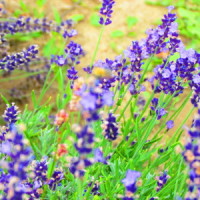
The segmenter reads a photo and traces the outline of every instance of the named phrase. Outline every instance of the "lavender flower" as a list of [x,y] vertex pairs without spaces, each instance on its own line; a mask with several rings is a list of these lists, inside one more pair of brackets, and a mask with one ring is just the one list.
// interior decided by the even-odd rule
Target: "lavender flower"
[[35,180],[36,181],[40,181],[44,183],[47,179],[47,171],[48,169],[46,160],[42,161],[37,161],[34,168]]
[[191,103],[192,103],[194,107],[198,107],[198,105],[200,101],[200,81],[199,76],[200,78],[200,73],[196,74],[194,74],[191,79],[192,79],[190,83],[189,84],[190,86],[193,91],[193,95],[191,99]]
[[[141,40],[141,44],[148,53],[150,55],[159,53],[167,50],[168,49],[170,50],[171,54],[173,54],[179,46],[180,42],[180,40],[176,38],[178,38],[177,24],[174,23],[176,19],[176,14],[171,13],[172,10],[170,8],[167,15],[164,15],[164,17],[162,20],[162,24],[157,27],[158,28],[148,30],[147,33],[147,38],[142,41]],[[168,41],[165,40],[168,38]]]
[[137,179],[141,176],[141,173],[137,171],[132,170],[128,170],[126,174],[126,176],[122,181],[122,182],[126,188],[126,196],[122,199],[125,200],[132,199],[134,200],[133,195],[136,192],[137,188],[136,183]]
[[199,159],[200,153],[200,128],[200,110],[198,110],[198,115],[194,121],[192,127],[188,132],[189,136],[188,141],[185,146],[185,151],[183,152],[183,156],[185,160],[188,165],[189,169],[189,170],[188,191],[185,197],[185,200],[188,200],[199,199],[200,189],[200,182],[199,184],[200,176],[200,157]]
[[92,149],[94,141],[94,135],[90,127],[86,126],[84,127],[83,127],[81,131],[77,133],[77,136],[78,140],[76,144],[75,142],[75,147],[77,151],[81,154],[87,154],[93,151],[92,150]]
[[124,52],[125,57],[130,59],[131,65],[130,67],[132,72],[140,72],[141,70],[141,66],[145,63],[141,61],[147,58],[148,58],[148,54],[147,53],[144,49],[142,45],[137,41],[133,41],[131,46],[126,50]]
[[167,130],[168,130],[174,127],[174,121],[172,120],[170,120],[166,122]]
[[80,158],[73,159],[71,163],[70,168],[69,168],[71,173],[75,175],[73,176],[80,178],[84,176],[85,172],[85,168],[91,166],[92,164],[92,163],[89,159],[82,157],[78,157]]
[[64,175],[62,171],[58,170],[55,170],[53,174],[52,175],[52,176],[48,182],[49,187],[53,190],[55,190],[57,185],[60,183],[63,178]]
[[29,164],[30,160],[30,156],[31,150],[25,146],[23,136],[19,133],[18,132],[16,128],[12,125],[11,129],[9,134],[10,140],[2,143],[0,151],[10,157],[11,160],[6,162],[7,161],[1,161],[3,165],[5,170],[6,170],[6,174],[1,174],[1,176],[0,180],[2,181],[2,176],[4,176],[4,181],[0,182],[1,188],[3,188],[4,193],[5,193],[2,199],[4,200],[8,199],[10,200],[19,199],[23,199],[24,196],[27,192],[27,188],[23,187],[23,182],[27,180],[28,175],[27,174],[27,168]]
[[69,60],[70,58],[72,62],[76,64],[79,64],[79,61],[78,60],[80,57],[85,55],[85,53],[82,48],[81,45],[78,44],[72,41],[70,41],[70,42],[65,49],[66,55],[67,53],[67,57]]
[[163,108],[159,108],[156,110],[157,120],[159,120],[166,114],[167,114],[166,110]]
[[81,59],[79,58],[85,55],[85,53],[81,46],[81,45],[78,44],[72,41],[70,41],[70,43],[66,46],[65,51],[66,54],[64,55],[59,55],[55,56],[53,55],[52,54],[51,63],[54,63],[58,65],[58,66],[62,66],[67,65],[73,67],[73,65],[79,64],[80,63],[79,59]]
[[15,103],[13,103],[10,105],[7,104],[7,107],[5,111],[4,110],[4,114],[3,117],[5,121],[9,124],[12,124],[16,122],[18,118],[19,111],[17,105],[16,107]]
[[108,25],[112,23],[111,18],[110,20],[111,16],[111,15],[113,12],[112,8],[115,2],[114,0],[102,0],[102,7],[100,9],[100,11],[99,11],[102,16],[103,17],[100,17],[99,23],[102,25]]
[[107,119],[106,117],[103,121],[102,127],[103,129],[103,133],[107,139],[112,141],[117,139],[118,133],[119,135],[119,131],[118,124],[116,118],[113,113],[109,113]]
[[35,32],[42,32],[46,33],[53,32],[57,32],[61,34],[64,38],[71,37],[72,37],[78,33],[74,30],[70,30],[74,23],[72,20],[67,20],[60,23],[62,24],[58,24],[45,18],[41,19],[36,19],[29,17],[20,17],[18,18],[9,18],[5,20],[0,22],[0,32],[6,34],[26,33]]
[[67,64],[67,62],[66,58],[62,55],[61,56],[57,55],[59,56],[52,56],[51,61],[51,62],[55,62],[58,66],[63,66]]
[[71,163],[70,168],[71,173],[73,173],[75,177],[80,177],[84,176],[85,172],[85,168],[89,166],[93,163],[90,159],[86,158],[87,154],[91,153],[92,151],[94,140],[94,133],[93,135],[91,128],[88,126],[86,126],[81,129],[80,127],[76,127],[77,131],[77,136],[78,140],[74,145],[77,151],[79,152],[80,156],[77,158],[73,158]]
[[97,80],[94,86],[91,87],[86,90],[88,88],[86,88],[79,94],[81,97],[80,103],[82,107],[83,112],[82,110],[84,116],[86,117],[87,121],[94,121],[99,119],[98,112],[98,110],[102,108],[104,106],[111,106],[113,103],[113,92],[112,92],[108,90],[104,90],[101,88],[100,87],[98,79]]
[[72,66],[71,68],[67,70],[68,74],[67,72],[67,77],[71,80],[75,80],[79,77],[77,75],[78,71],[74,69],[76,68]]
[[94,156],[95,162],[100,162],[104,164],[107,164],[106,158],[103,157],[103,155],[102,151],[98,148],[94,150]]
[[88,185],[90,188],[92,186],[91,194],[100,196],[102,194],[99,192],[100,186],[101,185],[97,182],[94,183],[94,185],[91,181]]
[[158,100],[159,99],[155,98],[152,100],[151,112],[152,114],[152,111],[156,113],[157,119],[158,120],[160,120],[162,117],[163,116],[167,113],[165,109],[163,108],[158,107]]
[[158,105],[158,98],[153,98],[151,102],[152,103],[151,110],[155,111]]
[[36,54],[38,53],[38,49],[37,45],[32,45],[25,50],[19,53],[14,54],[10,55],[7,56],[0,60],[0,69],[2,69],[6,71],[11,71],[23,65],[25,65],[32,61],[32,60],[36,58]]
[[157,192],[161,190],[163,188],[167,181],[170,177],[167,173],[167,171],[166,171],[161,174],[161,175],[156,177],[157,182],[157,186],[156,190]]

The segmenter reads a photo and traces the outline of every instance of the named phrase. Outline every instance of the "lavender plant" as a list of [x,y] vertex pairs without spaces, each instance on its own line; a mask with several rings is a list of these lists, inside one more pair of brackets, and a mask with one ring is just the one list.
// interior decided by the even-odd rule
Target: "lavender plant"
[[[115,2],[111,0],[104,0],[100,12],[101,17],[99,22],[102,26],[96,48],[89,64],[85,64],[86,77],[81,77],[78,66],[85,53],[81,45],[71,40],[67,43],[63,54],[55,55],[54,52],[48,62],[49,67],[39,96],[32,92],[33,110],[26,108],[20,112],[14,103],[10,104],[6,98],[1,96],[8,104],[2,117],[5,122],[0,129],[0,189],[1,199],[78,199],[107,199],[112,200],[116,199],[131,200],[138,199],[143,200],[164,199],[199,199],[199,185],[200,181],[199,172],[199,117],[194,122],[189,132],[190,136],[185,148],[182,143],[183,127],[199,104],[200,73],[199,75],[200,54],[192,49],[186,49],[179,36],[175,13],[172,6],[168,7],[168,13],[162,18],[162,23],[155,28],[148,30],[146,38],[139,41],[133,41],[129,47],[113,59],[108,59],[95,61],[104,28],[111,23],[111,16]],[[65,22],[58,26],[45,20],[29,20],[21,18],[4,22],[10,26],[2,27],[2,34],[21,32],[25,30],[47,32],[52,30],[62,33],[63,37],[71,37],[76,31],[68,32],[69,24]],[[38,51],[35,45],[22,52],[4,57],[1,61],[1,70],[15,71],[17,67],[20,67],[35,61]],[[48,99],[45,103],[41,103],[44,96],[54,82],[57,82],[56,100],[53,102]],[[154,57],[162,52],[167,52],[167,56],[158,65],[153,62]],[[177,119],[189,102],[192,106],[181,121],[177,123]],[[166,135],[171,135],[167,140]]]

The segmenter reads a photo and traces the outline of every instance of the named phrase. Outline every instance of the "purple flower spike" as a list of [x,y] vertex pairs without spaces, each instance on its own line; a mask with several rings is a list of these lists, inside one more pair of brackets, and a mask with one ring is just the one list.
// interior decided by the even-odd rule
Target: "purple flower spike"
[[126,176],[122,181],[122,182],[126,188],[126,190],[130,192],[135,193],[137,189],[136,184],[137,179],[141,176],[141,173],[137,171],[132,170],[128,170],[126,174]]
[[167,173],[167,171],[163,172],[160,176],[156,177],[157,182],[157,186],[156,190],[157,192],[161,190],[163,188],[167,181],[170,177]]
[[174,121],[172,120],[170,120],[166,122],[166,125],[168,130],[174,127]]
[[160,120],[162,117],[163,116],[168,113],[166,111],[164,108],[160,108],[156,110],[157,118],[157,120]]
[[96,162],[100,162],[104,164],[107,164],[106,160],[103,156],[103,155],[102,151],[98,148],[94,150],[94,158]]
[[29,64],[32,60],[36,58],[36,56],[38,53],[38,47],[37,45],[33,45],[24,50],[21,52],[9,55],[0,60],[0,70],[2,69],[6,71],[11,71],[15,69],[20,67],[21,66]]
[[17,106],[15,106],[15,103],[12,103],[11,107],[10,105],[7,105],[7,107],[4,113],[3,117],[5,121],[9,124],[15,123],[17,121],[18,117],[19,111]]
[[109,113],[106,119],[103,120],[103,122],[102,126],[105,137],[107,139],[111,141],[113,141],[117,139],[119,133],[119,129],[118,124],[116,118],[116,117],[113,113]]
[[168,9],[169,14],[174,8],[174,6],[169,6],[167,7]]
[[110,0],[103,0],[102,2],[102,6],[100,10],[101,11],[99,11],[102,16],[103,17],[100,17],[99,23],[102,25],[108,25],[112,23],[111,18],[110,20],[111,16],[111,15],[113,12],[112,8],[115,2],[116,1]]
[[185,200],[194,200],[199,199],[200,195],[199,190],[200,192],[200,183],[199,185],[200,175],[199,171],[200,169],[200,152],[200,126],[200,108],[198,111],[198,114],[192,125],[191,129],[189,129],[188,134],[189,132],[189,137],[187,138],[187,142],[185,146],[185,151],[182,153],[185,161],[187,164],[189,168],[189,177],[187,181],[188,187],[188,192],[186,193]]

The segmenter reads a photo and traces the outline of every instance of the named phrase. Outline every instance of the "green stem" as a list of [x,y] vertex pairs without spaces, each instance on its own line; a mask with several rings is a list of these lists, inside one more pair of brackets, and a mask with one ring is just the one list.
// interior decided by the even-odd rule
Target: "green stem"
[[40,71],[38,72],[34,72],[21,75],[13,77],[8,78],[4,78],[0,80],[0,82],[4,82],[14,80],[20,79],[31,76],[43,73],[44,72],[46,71]]
[[[180,137],[182,133],[182,131],[181,131],[183,127],[183,126],[187,121],[191,115],[192,113],[195,109],[195,107],[192,107],[192,109],[190,109],[190,111],[186,117],[183,121],[174,135],[171,139],[167,144],[168,147],[171,143],[172,145],[172,141],[173,143],[175,139],[178,134],[177,140],[176,138],[176,142]],[[179,133],[180,131],[180,135]]]
[[101,27],[101,31],[99,35],[99,36],[95,49],[92,59],[90,66],[92,68],[93,65],[98,51],[100,43],[104,30],[104,26]]
[[133,95],[132,95],[126,105],[123,109],[118,119],[116,120],[119,121],[120,121],[120,120],[123,116],[127,108],[131,102],[134,97]]
[[83,192],[82,194],[83,190],[83,183],[81,179],[78,179],[78,191],[77,200],[82,200],[83,198]]
[[166,119],[165,121],[159,130],[158,130],[153,138],[154,140],[163,129],[164,128],[166,127],[165,123],[170,120],[175,120],[179,115],[179,114],[183,109],[190,99],[191,93],[193,92],[190,92],[186,99],[184,101],[181,105],[170,117],[171,118]]

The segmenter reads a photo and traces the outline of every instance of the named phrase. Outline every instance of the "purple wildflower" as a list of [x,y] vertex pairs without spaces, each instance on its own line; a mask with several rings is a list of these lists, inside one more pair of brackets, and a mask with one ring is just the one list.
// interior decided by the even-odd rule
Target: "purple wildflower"
[[81,155],[77,158],[74,158],[71,163],[70,168],[69,168],[71,173],[74,174],[75,177],[80,177],[84,176],[85,172],[85,168],[91,165],[92,165],[92,161],[86,158],[87,154],[91,153],[92,151],[94,140],[94,133],[93,135],[91,128],[88,126],[84,126],[80,131],[80,127],[77,127],[77,131],[76,132],[78,140],[77,141],[74,145],[76,149],[79,153]]
[[25,50],[19,53],[14,54],[10,55],[8,55],[2,59],[0,61],[0,69],[2,69],[6,71],[11,71],[23,65],[25,65],[32,61],[32,60],[36,58],[36,56],[38,53],[38,49],[37,45],[32,45]]
[[114,0],[102,0],[102,7],[100,9],[100,11],[99,11],[102,16],[103,17],[100,17],[99,23],[102,25],[108,25],[112,23],[111,18],[110,20],[111,16],[111,15],[113,12],[112,8],[115,2]]
[[112,141],[117,139],[119,133],[119,129],[117,121],[115,115],[113,113],[109,113],[107,117],[103,120],[102,129],[103,127],[103,133],[105,136],[105,138]]
[[200,73],[193,75],[191,82],[189,83],[191,88],[193,91],[193,95],[191,99],[191,103],[192,103],[194,107],[198,107],[198,105],[200,101]]
[[76,68],[72,66],[71,68],[67,70],[67,76],[69,79],[74,81],[74,80],[78,79],[77,73],[79,72],[75,69]]
[[53,174],[52,175],[52,176],[48,182],[49,187],[53,190],[55,190],[57,185],[60,183],[63,178],[64,175],[62,171],[58,170],[55,170]]
[[151,114],[153,112],[154,113],[155,111],[157,118],[157,120],[160,120],[162,117],[163,116],[167,113],[165,109],[163,108],[158,107],[158,99],[156,98],[155,97],[152,101],[151,112],[150,110]]
[[55,62],[58,66],[63,66],[67,64],[67,59],[62,55],[60,56],[53,56],[51,60],[53,61],[51,62]]
[[137,41],[133,41],[131,46],[126,50],[124,52],[125,57],[129,59],[131,63],[130,67],[132,72],[139,72],[141,71],[141,67],[144,63],[143,60],[147,58],[148,58],[148,56],[146,52],[139,42]]
[[[24,140],[23,136],[19,133],[14,125],[12,125],[11,128],[9,137],[10,135],[9,141],[6,141],[1,144],[1,148],[0,151],[5,154],[11,158],[12,159],[8,161],[4,161],[4,167],[7,175],[4,174],[4,177],[7,179],[2,182],[0,182],[1,187],[5,193],[5,196],[1,199],[8,199],[12,200],[17,199],[23,199],[23,196],[27,193],[27,189],[23,186],[23,182],[26,181],[27,177],[28,177],[27,170],[30,160],[30,156],[31,150],[24,145]],[[6,148],[10,150],[5,150]],[[2,177],[1,180],[2,181]]]
[[42,161],[39,161],[41,162],[37,161],[34,168],[35,177],[35,180],[40,181],[44,183],[47,179],[47,171],[48,169],[46,160]]
[[4,112],[4,113],[3,117],[5,121],[9,124],[12,124],[16,122],[18,118],[19,111],[17,105],[16,107],[15,103],[10,104],[12,105],[7,105],[7,107],[5,111]]
[[130,198],[135,199],[133,198],[132,198],[134,193],[136,192],[137,188],[136,183],[137,179],[141,176],[141,173],[137,171],[132,170],[128,170],[126,174],[126,176],[122,181],[122,182],[126,188],[126,196],[122,199],[132,199]]
[[81,154],[87,154],[91,152],[92,152],[92,150],[94,139],[94,135],[91,129],[87,126],[83,127],[81,131],[77,133],[77,135],[78,141],[75,143],[75,147],[77,151]]
[[167,173],[167,171],[164,171],[161,175],[156,177],[157,182],[157,186],[156,190],[157,192],[161,190],[163,188],[167,181],[170,177]]
[[200,153],[200,128],[200,110],[198,110],[198,115],[194,121],[191,129],[188,131],[189,135],[188,141],[185,146],[185,151],[183,152],[183,156],[185,160],[188,165],[189,169],[189,180],[187,181],[188,183],[188,191],[185,197],[185,200],[197,199],[199,198],[200,184],[200,157],[199,159]]
[[85,53],[82,48],[81,45],[78,44],[72,41],[70,41],[70,43],[66,46],[65,51],[67,55],[67,58],[71,60],[73,63],[78,64],[79,64],[79,61],[78,60],[80,57],[85,55]]
[[158,98],[152,98],[154,99],[150,102],[152,103],[151,110],[154,110],[155,111],[157,107],[158,103]]
[[91,166],[92,164],[92,163],[89,159],[81,157],[78,158],[73,160],[72,161],[70,167],[70,169],[69,167],[71,173],[74,174],[75,177],[79,177],[80,178],[84,176],[85,172],[85,168]]
[[166,111],[164,108],[159,108],[156,110],[157,120],[160,120],[162,117],[163,116],[168,113]]
[[168,130],[174,127],[174,121],[172,120],[170,120],[166,122],[167,130]]
[[94,150],[94,156],[95,162],[100,162],[104,164],[107,164],[106,158],[103,157],[103,155],[102,151],[98,148]]
[[6,34],[26,33],[35,32],[42,32],[46,33],[53,32],[57,32],[61,34],[65,38],[74,36],[76,33],[76,31],[72,29],[71,31],[70,29],[74,23],[72,20],[67,20],[60,23],[62,24],[53,23],[55,22],[45,19],[47,18],[40,19],[36,19],[29,17],[24,17],[20,16],[19,18],[9,18],[5,20],[0,22],[0,32]]
[[94,185],[91,181],[88,185],[90,188],[92,186],[91,194],[100,196],[102,194],[99,192],[100,186],[101,185],[97,182],[94,183]]

